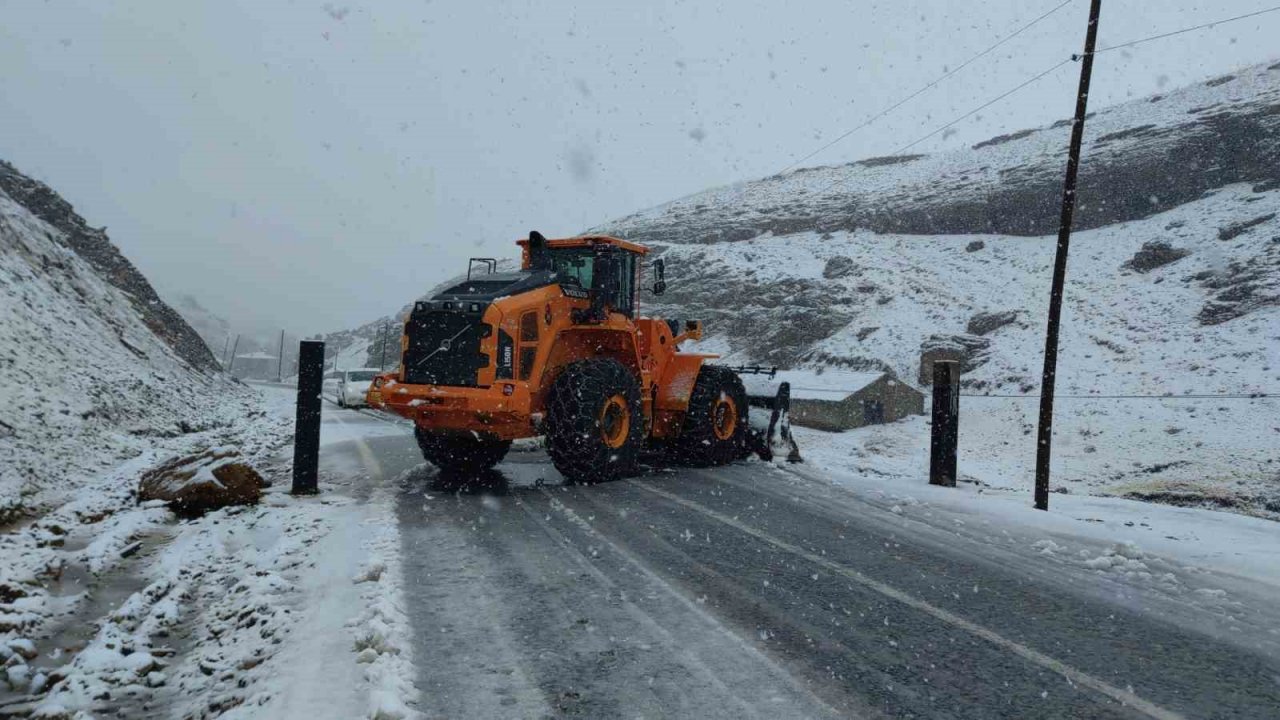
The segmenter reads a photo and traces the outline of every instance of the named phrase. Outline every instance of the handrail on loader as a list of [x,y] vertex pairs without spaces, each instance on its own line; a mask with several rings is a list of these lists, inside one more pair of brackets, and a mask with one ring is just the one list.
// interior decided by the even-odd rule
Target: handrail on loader
[[757,365],[741,365],[730,368],[739,374],[750,374],[767,375],[771,378],[775,377],[778,371],[778,366],[772,366],[768,367]]
[[479,262],[487,267],[487,274],[492,274],[496,272],[497,264],[497,260],[493,258],[474,257],[469,259],[467,277],[467,281],[472,280],[472,269],[475,263]]

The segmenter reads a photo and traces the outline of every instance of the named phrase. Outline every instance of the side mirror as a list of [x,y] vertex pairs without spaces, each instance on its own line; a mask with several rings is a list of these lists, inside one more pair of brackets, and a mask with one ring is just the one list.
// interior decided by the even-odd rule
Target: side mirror
[[664,294],[667,286],[665,279],[665,259],[659,258],[652,262],[652,268],[654,275],[654,283],[651,290],[654,295],[660,295]]

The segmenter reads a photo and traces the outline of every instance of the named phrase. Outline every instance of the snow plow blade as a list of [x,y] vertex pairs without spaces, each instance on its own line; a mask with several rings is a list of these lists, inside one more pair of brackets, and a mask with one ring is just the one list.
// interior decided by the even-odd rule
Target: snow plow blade
[[[770,394],[771,382],[745,382],[749,407],[768,410],[769,414],[751,412],[747,443],[747,450],[755,453],[763,460],[771,462],[776,455],[785,455],[787,462],[795,463],[803,462],[798,446],[792,434],[789,415],[790,407],[790,383],[783,382]],[[776,374],[776,368],[764,368],[752,366],[732,368],[740,375],[762,375],[772,379]]]

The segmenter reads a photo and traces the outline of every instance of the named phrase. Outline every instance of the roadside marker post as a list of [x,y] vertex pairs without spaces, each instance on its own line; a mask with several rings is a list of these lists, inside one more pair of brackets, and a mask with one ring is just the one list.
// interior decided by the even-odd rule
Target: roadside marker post
[[959,365],[955,361],[938,360],[933,363],[933,391],[930,469],[929,484],[947,487],[956,487],[958,441]]
[[295,435],[292,488],[291,493],[295,495],[305,495],[318,494],[318,460],[322,404],[321,397],[325,359],[325,344],[319,341],[301,341],[299,353],[299,372],[297,390]]

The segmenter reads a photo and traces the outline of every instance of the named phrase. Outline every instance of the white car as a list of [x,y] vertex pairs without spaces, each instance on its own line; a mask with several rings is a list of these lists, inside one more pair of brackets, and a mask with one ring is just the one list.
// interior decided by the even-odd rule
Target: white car
[[367,405],[366,395],[375,376],[382,371],[372,368],[358,368],[340,371],[336,391],[337,402],[340,407],[361,407]]

